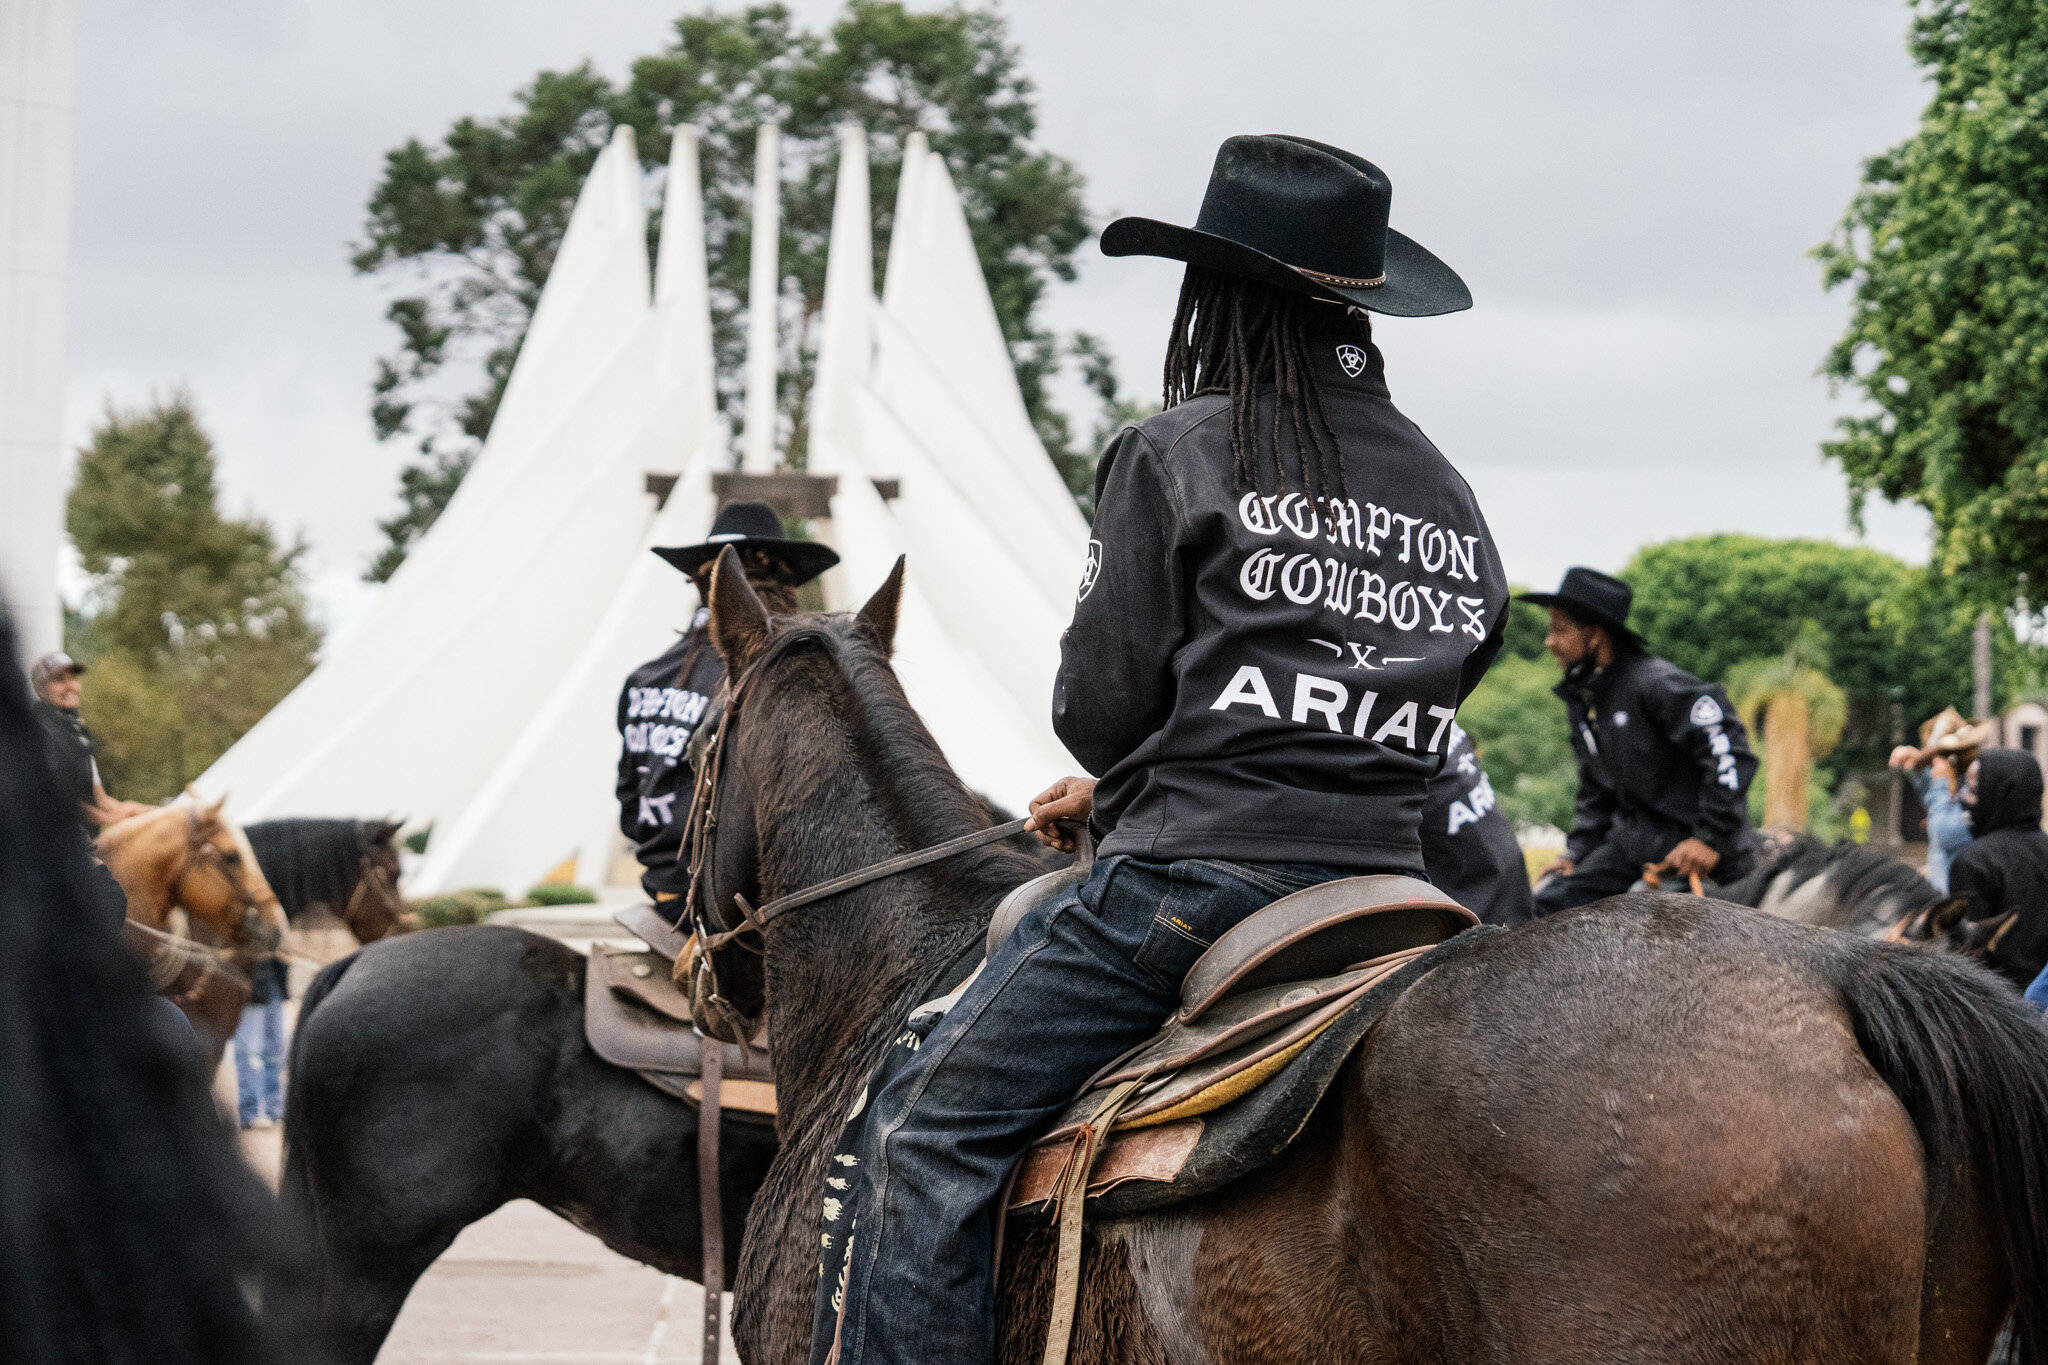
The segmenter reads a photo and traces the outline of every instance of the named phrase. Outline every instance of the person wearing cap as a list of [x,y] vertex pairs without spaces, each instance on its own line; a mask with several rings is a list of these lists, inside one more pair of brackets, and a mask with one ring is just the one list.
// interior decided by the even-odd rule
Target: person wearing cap
[[1981,747],[1991,741],[1993,728],[1989,723],[1969,724],[1954,707],[1949,707],[1921,726],[1922,746],[1901,745],[1894,748],[1887,763],[1893,768],[1903,769],[1914,785],[1924,810],[1928,847],[1924,878],[1945,895],[1949,889],[1949,868],[1954,857],[1972,838],[1968,807],[1960,800],[1960,774],[1966,771]]
[[1466,480],[1392,401],[1370,314],[1425,317],[1471,306],[1463,281],[1429,251],[1389,228],[1389,177],[1365,158],[1306,138],[1249,135],[1223,143],[1194,228],[1126,217],[1102,232],[1105,255],[1155,255],[1187,264],[1167,349],[1163,411],[1120,431],[1097,465],[1095,521],[1052,699],[1054,731],[1093,777],[1065,777],[1031,802],[1034,827],[1048,845],[1072,846],[1059,821],[1091,820],[1102,840],[1087,880],[1029,912],[901,1070],[873,1095],[857,1167],[843,1312],[813,1344],[840,1362],[989,1362],[995,1353],[992,1270],[1002,1191],[1018,1158],[1102,1065],[1155,1034],[1175,1008],[1183,977],[1216,936],[1278,898],[1337,877],[1426,871],[1419,823],[1457,711],[1501,646],[1507,585],[1487,524]]
[[96,740],[80,717],[82,687],[80,679],[87,667],[60,650],[41,657],[32,668],[31,679],[36,698],[36,714],[46,736],[46,752],[61,789],[77,810],[79,819],[89,835],[99,828],[154,809],[147,804],[115,799],[105,791],[97,765]]
[[1633,590],[1620,579],[1586,567],[1573,567],[1556,593],[1524,593],[1519,599],[1549,608],[1550,624],[1544,643],[1565,670],[1555,692],[1566,703],[1579,778],[1574,824],[1563,855],[1546,870],[1533,897],[1540,917],[1625,892],[1654,864],[1678,877],[1732,881],[1749,871],[1747,792],[1757,766],[1744,727],[1722,686],[1702,681],[1667,661],[1651,656],[1627,623]]
[[[681,896],[687,890],[688,861],[680,849],[693,781],[686,750],[724,673],[724,663],[708,637],[708,610],[700,605],[686,630],[661,655],[635,669],[626,680],[617,704],[617,723],[622,739],[615,791],[620,807],[620,828],[643,867],[642,888],[659,903]],[[701,601],[708,599],[710,570],[723,547],[734,546],[750,584],[772,615],[797,612],[796,589],[839,561],[835,552],[823,544],[786,538],[781,520],[771,506],[756,502],[734,502],[719,511],[707,541],[691,546],[655,548],[654,553],[693,579]]]

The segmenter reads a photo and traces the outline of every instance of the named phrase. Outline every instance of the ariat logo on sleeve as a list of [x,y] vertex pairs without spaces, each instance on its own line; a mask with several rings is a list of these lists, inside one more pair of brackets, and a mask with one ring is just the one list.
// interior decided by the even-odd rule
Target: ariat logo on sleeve
[[1721,724],[1724,718],[1723,713],[1717,702],[1712,697],[1702,695],[1693,704],[1690,714],[1690,719],[1695,726],[1706,727]]
[[1077,593],[1077,602],[1084,600],[1090,594],[1098,579],[1101,567],[1102,544],[1097,540],[1091,539],[1088,543],[1086,560]]
[[1360,347],[1350,344],[1341,344],[1336,349],[1337,359],[1348,376],[1356,378],[1366,366],[1366,354]]

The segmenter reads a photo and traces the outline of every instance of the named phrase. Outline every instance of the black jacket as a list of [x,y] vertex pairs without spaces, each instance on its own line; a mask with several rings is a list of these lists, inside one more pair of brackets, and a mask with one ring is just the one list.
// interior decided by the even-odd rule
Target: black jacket
[[1720,685],[1705,683],[1664,660],[1633,650],[1619,654],[1605,671],[1576,665],[1554,690],[1566,702],[1580,781],[1573,828],[1565,852],[1576,863],[1602,843],[1616,823],[1652,822],[1672,832],[1672,843],[1694,836],[1730,860],[1741,858],[1748,823],[1746,793],[1757,766],[1742,723]]
[[685,750],[704,716],[711,696],[724,672],[723,663],[707,633],[708,610],[699,608],[687,632],[660,656],[636,669],[629,677],[618,700],[617,723],[623,740],[614,791],[620,804],[620,830],[635,847],[644,871],[641,883],[650,896],[687,890],[687,859],[678,857],[691,794],[692,777]]
[[[1338,439],[1348,496],[1325,499],[1274,493],[1270,449],[1261,441],[1262,494],[1234,484],[1228,397],[1203,395],[1119,432],[1098,466],[1096,520],[1074,619],[1064,636],[1053,710],[1054,728],[1074,756],[1101,780],[1094,799],[1105,851],[1164,861],[1200,857],[1323,864],[1357,870],[1423,870],[1418,828],[1428,782],[1442,764],[1452,714],[1499,649],[1507,589],[1491,536],[1467,482],[1388,398],[1379,351],[1333,308],[1334,332],[1314,340],[1322,407]],[[1288,439],[1288,489],[1301,489],[1300,464]],[[1259,430],[1272,432],[1270,390]]]
[[1987,749],[1980,753],[1976,804],[1971,809],[1973,840],[1954,854],[1949,877],[1950,894],[1969,901],[1965,914],[1975,920],[2016,912],[2015,923],[2005,931],[1987,957],[1987,964],[2024,991],[2048,964],[2048,833],[2041,829],[2043,777],[2033,756],[2019,750]]
[[94,827],[85,820],[80,808],[92,803],[97,776],[95,741],[76,710],[59,707],[39,697],[35,703],[35,714],[44,731],[46,752],[61,795],[71,803],[69,813],[90,831]]
[[1511,823],[1499,807],[1491,782],[1465,732],[1454,721],[1449,732],[1446,766],[1429,784],[1421,825],[1422,850],[1429,880],[1489,924],[1515,925],[1533,918],[1532,893],[1526,863]]

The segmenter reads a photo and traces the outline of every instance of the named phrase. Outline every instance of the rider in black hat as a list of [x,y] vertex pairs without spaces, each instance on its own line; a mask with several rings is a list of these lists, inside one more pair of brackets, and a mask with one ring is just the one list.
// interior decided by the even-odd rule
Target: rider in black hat
[[1555,691],[1567,704],[1581,785],[1565,854],[1548,869],[1534,896],[1539,917],[1626,891],[1640,878],[1646,865],[1659,865],[1680,877],[1732,881],[1749,870],[1747,789],[1757,767],[1743,725],[1723,690],[1645,652],[1641,638],[1626,625],[1633,594],[1627,582],[1589,568],[1574,567],[1556,593],[1524,593],[1519,599],[1550,609],[1550,628],[1544,642],[1566,671]]
[[1425,870],[1418,823],[1457,708],[1499,649],[1507,590],[1487,526],[1466,481],[1391,401],[1368,315],[1424,316],[1469,308],[1471,296],[1448,266],[1387,226],[1391,186],[1380,168],[1348,152],[1296,137],[1234,137],[1222,146],[1195,228],[1124,218],[1103,231],[1106,255],[1157,254],[1189,264],[1167,350],[1164,411],[1118,433],[1098,465],[1096,521],[1052,703],[1056,733],[1097,779],[1066,778],[1031,803],[1041,839],[1066,847],[1054,819],[1091,817],[1104,838],[1088,880],[1028,914],[907,1063],[871,1100],[837,1348],[839,1365],[888,1360],[969,1365],[994,1358],[992,1252],[1001,1192],[1017,1158],[1100,1066],[1152,1035],[1172,1012],[1183,976],[1216,936],[1278,897],[1339,876]]
[[[700,605],[687,629],[667,651],[631,672],[619,698],[617,721],[623,739],[616,784],[622,834],[636,846],[645,891],[658,902],[673,899],[687,890],[688,868],[679,855],[692,778],[685,752],[725,668],[706,631],[709,612]],[[742,502],[728,505],[716,517],[708,541],[694,546],[657,548],[652,552],[693,578],[702,600],[708,593],[711,568],[721,550],[729,544],[738,552],[749,583],[773,615],[798,611],[795,589],[838,562],[838,555],[824,544],[788,539],[774,509],[764,503]]]

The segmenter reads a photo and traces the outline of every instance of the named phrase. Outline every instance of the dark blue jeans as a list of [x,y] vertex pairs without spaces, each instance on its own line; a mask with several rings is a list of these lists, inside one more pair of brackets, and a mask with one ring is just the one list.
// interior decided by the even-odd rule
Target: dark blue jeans
[[1190,860],[1164,864],[1117,856],[1099,861],[1081,888],[1031,913],[919,1049],[918,1056],[876,1095],[863,1167],[868,1190],[853,1238],[841,1335],[840,1364],[971,1365],[994,1360],[993,1250],[1001,1196],[1014,1163],[1102,1066],[1154,1034],[1177,1005],[1182,978],[1212,940],[1256,910],[1291,892],[1355,872],[1314,865]]

